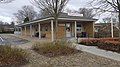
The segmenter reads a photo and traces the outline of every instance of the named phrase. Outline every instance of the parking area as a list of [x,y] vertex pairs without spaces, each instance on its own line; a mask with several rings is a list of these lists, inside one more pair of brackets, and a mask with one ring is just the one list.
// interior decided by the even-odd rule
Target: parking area
[[0,34],[0,44],[3,45],[7,44],[10,45],[19,45],[24,44],[29,42],[30,41],[17,37],[13,36],[9,34]]

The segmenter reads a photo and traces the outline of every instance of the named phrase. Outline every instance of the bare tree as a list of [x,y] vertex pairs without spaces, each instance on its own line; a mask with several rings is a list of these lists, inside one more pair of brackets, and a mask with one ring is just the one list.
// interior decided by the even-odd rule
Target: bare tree
[[111,21],[111,17],[107,17],[102,19],[104,23],[110,23]]
[[18,12],[13,14],[16,18],[17,19],[17,23],[22,23],[22,22],[25,18],[25,16],[23,15],[21,10],[18,10]]
[[90,4],[94,9],[98,9],[98,11],[102,13],[105,12],[113,12],[118,13],[119,20],[118,24],[119,32],[119,38],[120,36],[120,0],[93,0]]
[[[54,19],[56,27],[56,30],[55,28],[56,32],[55,33],[57,33],[58,19],[58,18],[60,14],[63,10],[65,6],[68,2],[70,0],[31,0],[31,3],[38,7],[40,9],[48,13],[49,15],[50,13],[50,17],[51,15]],[[56,35],[57,35],[58,34],[56,34]],[[56,37],[56,36],[55,35],[55,37]]]
[[48,12],[41,10],[40,10],[37,15],[37,19],[41,18],[50,17],[51,16]]
[[72,10],[68,8],[64,10],[68,13],[71,13],[76,10]]
[[78,9],[78,12],[77,10],[73,10],[72,8],[72,10],[68,8],[64,10],[66,11],[66,12],[71,15],[75,15],[76,16],[75,14],[81,14]]
[[25,7],[24,5],[20,11],[19,9],[17,13],[14,13],[14,15],[20,22],[25,20],[25,18],[27,18],[31,21],[32,20],[36,17],[36,13],[33,7],[29,5],[25,5]]
[[[1,5],[2,4],[9,3],[15,0],[0,0]],[[0,32],[3,32],[4,27],[3,29],[4,25],[3,27],[4,23],[5,22],[0,21]]]
[[91,19],[92,18],[96,15],[93,9],[89,8],[79,8],[79,9],[78,13],[83,14],[83,17]]
[[95,12],[94,9],[88,8],[79,8],[79,10],[72,10],[68,8],[67,10],[66,8],[66,12],[69,13],[79,14],[86,18],[91,19],[97,14]]

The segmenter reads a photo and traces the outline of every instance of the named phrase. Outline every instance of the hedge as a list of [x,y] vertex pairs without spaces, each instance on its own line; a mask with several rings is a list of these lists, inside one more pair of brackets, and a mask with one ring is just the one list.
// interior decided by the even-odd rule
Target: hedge
[[118,52],[120,52],[120,39],[116,38],[93,38],[91,39],[82,39],[80,42],[80,44],[88,46],[97,46],[97,47],[102,49],[107,50]]

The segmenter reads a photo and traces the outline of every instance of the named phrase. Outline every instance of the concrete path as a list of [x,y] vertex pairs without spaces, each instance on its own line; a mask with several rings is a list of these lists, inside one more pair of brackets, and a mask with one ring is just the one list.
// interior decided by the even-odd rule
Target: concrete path
[[76,47],[76,49],[90,53],[96,55],[104,57],[115,60],[120,61],[120,54],[115,52],[103,50],[93,46],[86,46],[78,44]]

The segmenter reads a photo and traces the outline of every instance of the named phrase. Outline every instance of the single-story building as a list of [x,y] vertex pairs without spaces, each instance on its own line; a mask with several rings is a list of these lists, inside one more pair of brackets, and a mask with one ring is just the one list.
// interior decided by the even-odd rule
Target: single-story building
[[[21,35],[24,36],[32,36],[30,37],[36,36],[37,38],[37,35],[39,39],[45,38],[50,39],[52,40],[50,41],[54,41],[55,37],[55,32],[56,34],[56,38],[58,39],[67,38],[73,38],[73,37],[77,38],[78,36],[81,37],[94,37],[94,23],[98,20],[94,19],[87,19],[83,17],[79,16],[69,16],[69,15],[65,13],[61,15],[58,19],[58,23],[57,28],[56,28],[54,20],[54,18],[52,17],[48,17],[35,20],[27,23],[20,24],[17,26],[21,27]],[[55,29],[57,29],[57,31],[56,33],[55,31]]]

